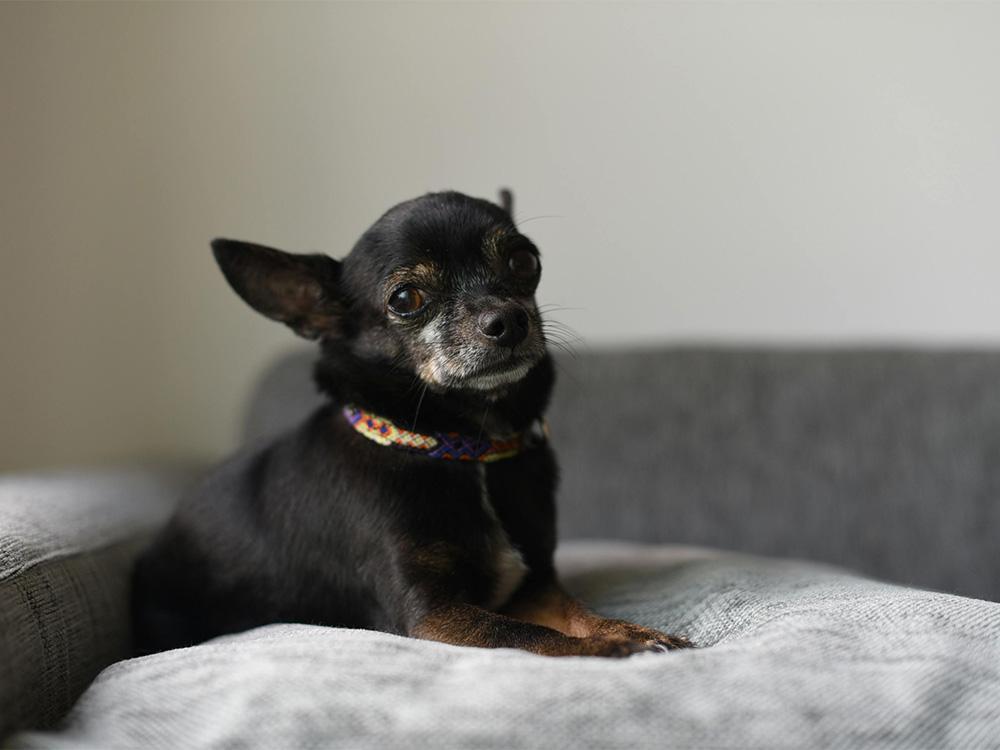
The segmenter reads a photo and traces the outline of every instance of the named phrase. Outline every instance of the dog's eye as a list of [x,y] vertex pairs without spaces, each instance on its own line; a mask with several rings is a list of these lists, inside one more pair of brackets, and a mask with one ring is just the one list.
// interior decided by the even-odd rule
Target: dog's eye
[[532,278],[538,273],[540,266],[538,258],[534,253],[526,249],[516,249],[510,255],[508,261],[508,265],[512,273],[517,277],[526,279]]
[[401,316],[407,316],[412,315],[420,311],[426,305],[426,297],[422,291],[414,287],[403,287],[393,293],[388,302],[389,309],[394,313]]

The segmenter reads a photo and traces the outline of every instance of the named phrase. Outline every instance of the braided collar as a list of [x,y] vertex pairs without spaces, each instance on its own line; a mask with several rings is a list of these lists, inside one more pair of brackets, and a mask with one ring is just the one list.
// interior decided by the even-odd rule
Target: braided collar
[[419,433],[401,428],[389,420],[349,404],[343,408],[343,415],[358,433],[379,444],[438,459],[465,461],[492,462],[515,456],[547,432],[547,425],[541,420],[529,430],[500,438],[476,438],[452,432]]

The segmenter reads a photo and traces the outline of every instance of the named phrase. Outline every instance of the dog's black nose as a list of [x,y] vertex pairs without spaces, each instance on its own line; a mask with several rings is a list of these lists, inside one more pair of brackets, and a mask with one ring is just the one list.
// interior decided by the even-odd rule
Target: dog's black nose
[[525,310],[518,305],[508,305],[482,313],[478,319],[478,327],[482,335],[497,345],[512,348],[524,340],[529,330],[529,319]]

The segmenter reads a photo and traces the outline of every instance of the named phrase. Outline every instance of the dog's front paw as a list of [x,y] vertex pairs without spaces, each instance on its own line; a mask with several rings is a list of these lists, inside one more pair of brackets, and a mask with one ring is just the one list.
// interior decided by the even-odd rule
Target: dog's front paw
[[684,636],[664,634],[661,633],[651,640],[650,642],[655,644],[660,650],[672,650],[692,648],[697,646]]
[[616,638],[593,637],[580,640],[586,643],[581,652],[584,655],[612,658],[624,658],[638,653],[663,651],[660,647],[647,641]]
[[601,630],[601,635],[608,638],[614,638],[642,643],[648,647],[644,650],[657,651],[673,650],[696,647],[693,643],[684,636],[667,634],[655,629],[620,620],[605,620]]
[[673,650],[691,648],[696,647],[690,640],[683,636],[667,634],[651,629],[642,629],[643,632],[632,637],[637,637],[645,639],[644,642],[654,645],[660,650]]

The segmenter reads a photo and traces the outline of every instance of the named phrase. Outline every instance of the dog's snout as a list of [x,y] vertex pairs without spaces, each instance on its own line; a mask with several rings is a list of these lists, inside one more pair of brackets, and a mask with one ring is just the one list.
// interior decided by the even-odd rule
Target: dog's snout
[[513,348],[527,337],[529,326],[529,319],[525,310],[519,306],[513,304],[483,312],[478,319],[478,325],[480,333],[496,345]]

